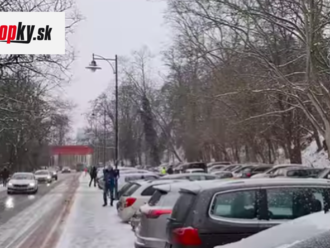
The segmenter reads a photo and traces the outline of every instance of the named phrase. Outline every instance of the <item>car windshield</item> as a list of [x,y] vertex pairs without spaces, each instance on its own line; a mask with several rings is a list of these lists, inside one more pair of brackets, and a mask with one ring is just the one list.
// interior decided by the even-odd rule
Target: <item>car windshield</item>
[[36,170],[35,175],[47,175],[50,173],[47,171],[37,171]]
[[12,179],[19,180],[30,180],[34,179],[33,175],[31,174],[23,174],[15,173],[12,177]]

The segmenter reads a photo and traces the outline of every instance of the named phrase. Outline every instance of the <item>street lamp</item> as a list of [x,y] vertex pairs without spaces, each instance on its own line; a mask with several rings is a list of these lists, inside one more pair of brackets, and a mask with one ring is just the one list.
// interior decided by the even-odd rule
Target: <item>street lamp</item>
[[[102,56],[94,54],[92,54],[92,60],[90,64],[85,68],[94,72],[97,70],[103,69],[97,65],[96,60],[100,60],[107,61],[111,68],[112,68],[113,72],[115,75],[115,162],[115,166],[117,170],[118,162],[118,152],[119,148],[118,143],[119,139],[118,138],[119,133],[118,132],[118,58],[116,54],[114,59],[105,58]],[[114,68],[112,62],[116,63]]]

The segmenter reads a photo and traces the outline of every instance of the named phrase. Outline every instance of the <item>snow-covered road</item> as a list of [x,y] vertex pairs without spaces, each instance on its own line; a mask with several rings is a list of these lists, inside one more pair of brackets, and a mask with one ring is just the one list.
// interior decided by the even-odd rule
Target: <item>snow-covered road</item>
[[134,235],[129,225],[121,223],[117,215],[116,207],[102,207],[103,202],[102,193],[98,188],[88,188],[89,176],[81,176],[79,180],[80,184],[79,188],[77,189],[74,202],[63,228],[61,237],[57,245],[57,248],[81,248],[85,247],[92,248],[108,247],[113,248],[130,248],[134,247]]
[[[21,210],[18,205],[18,211],[5,211],[1,212],[1,216],[4,221],[0,226],[0,243],[2,248],[17,248],[44,247],[43,244],[50,232],[52,220],[57,219],[59,215],[58,211],[62,209],[65,204],[68,200],[67,196],[68,196],[70,192],[74,193],[75,189],[73,186],[75,182],[77,186],[78,176],[80,175],[72,175],[54,184],[49,191],[46,187],[41,188],[37,195],[17,195],[17,198],[11,196],[6,198],[7,204],[11,199],[12,209],[8,210],[16,209],[15,202],[16,201],[20,202],[25,208]],[[11,218],[6,218],[8,214]],[[23,203],[18,200],[24,200]],[[15,213],[12,217],[11,213]]]

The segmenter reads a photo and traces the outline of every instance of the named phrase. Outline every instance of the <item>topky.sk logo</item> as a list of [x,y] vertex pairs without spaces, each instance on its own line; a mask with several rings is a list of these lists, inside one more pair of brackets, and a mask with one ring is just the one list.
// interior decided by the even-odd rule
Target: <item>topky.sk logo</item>
[[0,28],[0,42],[5,42],[8,44],[12,43],[10,42],[17,43],[28,44],[30,43],[32,39],[40,41],[45,40],[45,41],[49,40],[50,42],[51,38],[51,34],[52,28],[48,26],[47,24],[45,28],[38,28],[36,36],[35,33],[35,25],[25,25],[24,26],[22,22],[19,22],[18,25],[1,25]]
[[65,12],[2,12],[0,16],[0,54],[65,54]]

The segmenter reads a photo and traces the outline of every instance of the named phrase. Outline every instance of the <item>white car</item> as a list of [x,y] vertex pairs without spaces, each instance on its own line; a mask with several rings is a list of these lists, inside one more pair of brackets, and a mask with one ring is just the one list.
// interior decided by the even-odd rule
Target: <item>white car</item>
[[14,173],[10,179],[7,185],[7,192],[8,194],[17,193],[30,193],[34,194],[37,193],[38,189],[38,182],[33,173],[17,172],[19,173]]
[[277,165],[268,170],[263,173],[260,173],[252,176],[251,178],[269,178],[272,176],[270,175],[276,174],[282,170],[283,169],[290,167],[302,167],[305,165],[297,164],[279,164],[281,165]]
[[64,167],[61,172],[64,173],[71,173],[71,169],[68,167]]
[[36,180],[37,178],[38,183],[51,183],[53,180],[51,172],[47,170],[38,170],[34,173]]
[[117,209],[120,219],[124,222],[128,222],[139,209],[143,205],[147,203],[153,194],[156,190],[154,186],[163,184],[167,184],[172,183],[177,181],[174,180],[157,180],[153,181],[137,181],[133,182],[129,189],[126,190],[122,195],[117,205]]

